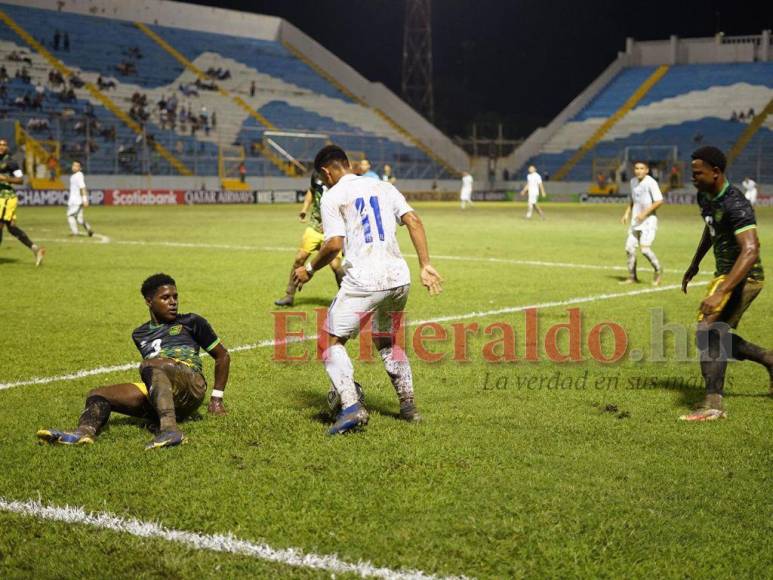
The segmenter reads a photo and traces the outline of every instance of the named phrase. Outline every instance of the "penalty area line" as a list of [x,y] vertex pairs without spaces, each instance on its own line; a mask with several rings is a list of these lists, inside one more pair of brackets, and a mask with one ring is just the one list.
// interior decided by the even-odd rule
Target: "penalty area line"
[[124,518],[108,512],[88,512],[80,507],[46,505],[35,500],[15,501],[0,497],[0,511],[42,520],[89,526],[95,528],[148,539],[159,539],[186,546],[193,549],[232,554],[295,567],[328,571],[334,573],[349,573],[364,577],[374,577],[392,580],[442,578],[416,570],[397,570],[376,566],[366,560],[353,563],[342,560],[335,555],[308,553],[296,548],[277,549],[263,543],[255,543],[237,538],[229,534],[211,534],[167,528],[158,523],[129,518]]
[[[681,284],[646,288],[627,292],[609,293],[534,304],[508,307],[485,311],[479,311],[450,315],[423,320],[408,320],[408,326],[416,326],[427,323],[436,323],[488,317],[496,315],[515,313],[530,309],[540,309],[573,305],[662,292],[681,288]],[[0,383],[0,391],[16,387],[47,384],[81,379],[86,377],[123,371],[138,367],[139,362],[111,366],[107,366],[75,371],[67,374],[45,377],[38,377],[12,382]],[[241,345],[229,348],[230,353],[243,352],[290,343],[311,341],[317,339],[317,335],[310,335],[303,338],[293,338],[283,341],[268,339],[253,343]],[[692,282],[691,286],[707,286],[708,281]]]

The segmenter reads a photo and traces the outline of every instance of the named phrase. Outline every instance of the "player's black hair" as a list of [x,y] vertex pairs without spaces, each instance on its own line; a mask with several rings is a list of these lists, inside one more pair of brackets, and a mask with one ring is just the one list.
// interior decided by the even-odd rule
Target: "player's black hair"
[[640,158],[638,158],[633,160],[633,166],[635,166],[637,164],[642,164],[648,167],[649,169],[650,165],[649,162],[647,160]]
[[726,168],[727,162],[726,156],[719,148],[712,146],[704,146],[694,151],[690,157],[694,160],[700,160],[724,172]]
[[346,154],[342,148],[334,144],[330,144],[322,148],[317,154],[314,161],[314,168],[317,172],[321,172],[321,168],[332,162],[337,162],[345,167],[349,167],[349,161]]
[[176,286],[175,280],[169,275],[162,273],[157,273],[147,278],[143,283],[141,287],[141,294],[147,299],[152,299],[156,292],[161,286],[170,285]]

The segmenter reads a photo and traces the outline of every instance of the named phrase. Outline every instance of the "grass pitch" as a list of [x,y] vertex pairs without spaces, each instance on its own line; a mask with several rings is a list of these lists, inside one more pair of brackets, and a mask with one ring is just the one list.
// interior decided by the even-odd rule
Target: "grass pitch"
[[[674,339],[666,340],[666,362],[652,362],[652,309],[662,309],[666,321],[691,328],[704,287],[611,297],[648,288],[622,286],[625,228],[617,222],[624,207],[545,204],[548,222],[523,221],[524,204],[480,204],[463,213],[453,204],[417,204],[427,229],[434,263],[446,280],[444,294],[432,299],[418,283],[416,258],[408,258],[414,279],[408,310],[410,320],[443,319],[450,338],[427,347],[446,356],[440,363],[425,363],[409,348],[423,424],[407,426],[396,419],[398,404],[381,364],[354,362],[358,380],[364,385],[372,420],[363,433],[335,438],[325,437],[327,380],[321,362],[277,363],[270,345],[234,352],[226,400],[230,415],[182,423],[191,443],[180,448],[147,453],[142,447],[152,436],[136,421],[115,415],[96,444],[86,449],[36,446],[34,432],[42,427],[74,428],[86,392],[95,386],[139,380],[135,369],[0,390],[0,498],[75,506],[207,534],[230,534],[246,540],[400,570],[477,577],[762,577],[771,571],[771,407],[766,372],[750,363],[731,363],[728,373],[727,420],[712,424],[683,424],[676,419],[703,396],[697,362],[675,360]],[[274,339],[273,300],[282,296],[301,231],[296,206],[206,207],[87,209],[88,219],[111,243],[81,238],[70,242],[63,208],[20,209],[19,225],[49,248],[44,266],[34,269],[30,252],[5,232],[0,257],[4,309],[0,333],[0,383],[5,384],[139,361],[129,334],[148,317],[138,288],[146,275],[163,270],[177,279],[182,311],[205,315],[229,348]],[[0,512],[0,577],[199,577],[266,576],[321,577],[328,573],[89,528]],[[525,315],[517,307],[575,300],[585,301],[539,309],[539,341],[553,324],[567,322],[567,307],[582,309],[583,362],[558,364],[546,359],[524,362]],[[663,285],[679,284],[703,226],[696,207],[667,206],[660,211],[661,225],[654,248],[667,271]],[[519,362],[492,365],[481,357],[489,336],[470,336],[468,362],[453,361],[453,323],[513,325]],[[586,341],[591,327],[612,320],[628,333],[628,351],[642,350],[643,359],[604,364],[592,360]],[[773,347],[773,292],[767,290],[753,305],[738,330],[748,340]],[[295,312],[327,307],[336,290],[332,274],[322,271],[298,296]],[[773,269],[773,211],[758,210],[763,264]],[[290,354],[313,353],[313,342],[290,347]],[[649,264],[640,259],[641,278],[650,282]],[[402,251],[412,254],[409,238],[401,231]],[[316,332],[311,318],[304,327],[308,334]],[[713,270],[711,254],[701,269]],[[205,368],[211,385],[212,363]]]

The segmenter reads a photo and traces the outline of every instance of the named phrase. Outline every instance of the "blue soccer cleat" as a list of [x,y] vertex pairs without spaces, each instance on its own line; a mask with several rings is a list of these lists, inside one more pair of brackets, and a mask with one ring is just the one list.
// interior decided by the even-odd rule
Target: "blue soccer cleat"
[[328,432],[329,435],[343,434],[356,428],[368,424],[369,414],[362,404],[358,402],[342,410],[339,414],[336,421],[331,427]]
[[52,444],[72,445],[94,444],[94,438],[90,435],[78,431],[72,432],[67,432],[51,429],[42,429],[37,431],[36,435],[41,442]]
[[155,437],[151,442],[146,445],[145,449],[148,450],[159,448],[176,446],[187,442],[187,439],[181,431],[164,431]]

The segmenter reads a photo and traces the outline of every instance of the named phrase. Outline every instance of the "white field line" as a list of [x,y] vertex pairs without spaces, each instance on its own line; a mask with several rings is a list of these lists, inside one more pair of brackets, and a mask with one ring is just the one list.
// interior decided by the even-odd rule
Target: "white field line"
[[364,577],[374,577],[392,580],[415,579],[433,579],[439,577],[416,570],[396,570],[376,566],[366,561],[352,563],[341,560],[335,555],[324,555],[304,552],[296,548],[277,549],[265,544],[259,544],[239,539],[229,534],[208,534],[167,528],[155,522],[146,522],[132,518],[128,519],[106,512],[90,513],[79,507],[45,505],[36,501],[13,501],[0,497],[0,511],[7,512],[42,520],[84,525],[142,538],[153,538],[184,545],[190,548],[245,556],[260,560],[301,568],[320,570],[341,574],[349,573]]
[[[552,267],[574,269],[602,270],[611,271],[627,271],[627,267],[621,266],[530,260],[489,257],[442,255],[433,254],[431,258],[440,260],[489,263],[525,266]],[[189,242],[126,240],[111,240],[105,236],[101,236],[101,243],[111,243],[119,245],[148,246],[195,249],[238,250],[243,251],[284,252],[294,253],[298,248],[279,246],[258,246],[246,245],[214,244]],[[51,238],[38,240],[42,242],[65,243],[89,243],[87,238]],[[684,270],[670,269],[664,269],[665,272],[682,274]],[[417,258],[416,254],[405,253],[404,257]],[[712,275],[711,271],[701,271],[701,275]]]
[[[424,320],[408,320],[408,326],[415,326],[427,323],[435,323],[464,320],[472,318],[483,318],[497,315],[521,312],[528,309],[539,309],[572,305],[654,293],[682,288],[677,284],[673,285],[646,288],[627,292],[609,293],[527,305],[508,307],[493,310],[472,312],[461,314],[456,314]],[[139,362],[75,371],[67,374],[45,377],[38,377],[12,382],[0,383],[0,391],[16,387],[45,384],[75,380],[91,376],[99,375],[128,370],[138,367]],[[275,346],[283,343],[304,342],[318,339],[317,335],[309,335],[302,338],[294,337],[284,341],[278,341],[274,339],[268,339],[257,342],[229,348],[229,352],[240,352]],[[691,286],[702,286],[707,285],[708,281],[692,282]]]

